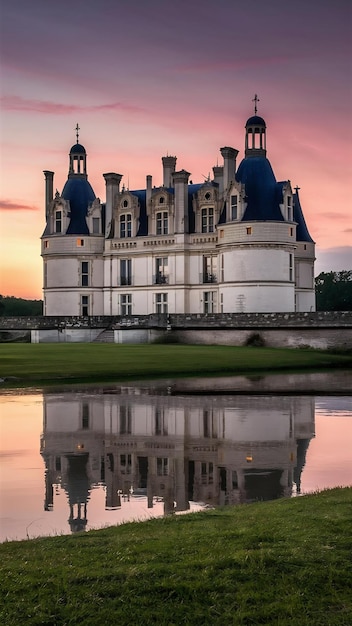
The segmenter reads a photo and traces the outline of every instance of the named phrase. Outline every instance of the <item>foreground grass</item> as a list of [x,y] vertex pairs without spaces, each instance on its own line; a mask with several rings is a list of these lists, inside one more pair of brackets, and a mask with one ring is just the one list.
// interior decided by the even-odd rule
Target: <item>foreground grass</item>
[[351,535],[352,489],[336,489],[299,498],[225,508],[206,512],[130,524],[74,536],[6,543],[0,546],[1,567],[0,588],[5,601],[0,613],[1,624],[56,625],[144,624],[171,625],[190,624],[247,625],[268,624],[298,626],[346,626],[352,623],[352,584]]
[[282,349],[222,346],[186,345],[57,344],[0,344],[0,377],[18,377],[24,384],[61,382],[106,381],[134,378],[143,378],[217,374],[233,374],[264,371],[314,369],[352,366],[352,355],[340,355],[311,350]]

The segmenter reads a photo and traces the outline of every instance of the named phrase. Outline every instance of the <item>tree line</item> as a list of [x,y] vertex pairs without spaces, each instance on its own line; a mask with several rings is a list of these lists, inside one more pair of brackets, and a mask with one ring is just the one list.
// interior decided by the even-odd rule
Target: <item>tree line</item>
[[[343,270],[338,272],[321,272],[315,279],[316,305],[317,311],[352,311],[352,270]],[[43,300],[28,300],[11,296],[5,296],[0,295],[0,316],[39,316],[43,314]]]

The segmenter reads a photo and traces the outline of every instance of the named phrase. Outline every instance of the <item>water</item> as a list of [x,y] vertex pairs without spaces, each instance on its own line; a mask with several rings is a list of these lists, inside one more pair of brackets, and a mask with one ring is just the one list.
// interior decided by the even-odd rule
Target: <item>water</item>
[[0,395],[1,429],[0,485],[1,499],[0,541],[68,533],[122,523],[126,521],[199,510],[219,505],[295,496],[325,488],[352,484],[352,397],[346,396],[278,395],[230,393],[225,380],[217,379],[217,395],[204,395],[204,381],[192,385],[199,395],[192,395],[191,381],[143,385],[112,386],[108,389],[21,394],[11,393]]

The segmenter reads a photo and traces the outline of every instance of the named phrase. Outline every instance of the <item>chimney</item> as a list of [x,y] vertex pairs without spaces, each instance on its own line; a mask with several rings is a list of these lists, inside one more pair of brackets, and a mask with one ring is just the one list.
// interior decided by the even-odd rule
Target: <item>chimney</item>
[[177,158],[172,156],[165,156],[167,157],[162,157],[163,169],[163,186],[167,188],[170,188],[172,184],[172,175],[175,171]]
[[172,176],[175,196],[175,234],[182,233],[189,233],[188,212],[188,180],[190,173],[184,170],[178,172],[174,172]]
[[146,207],[147,215],[149,215],[150,208],[151,204],[152,188],[152,176],[147,174],[146,179]]
[[44,171],[45,181],[45,210],[46,220],[48,220],[48,215],[50,203],[52,202],[53,198],[53,184],[54,172],[50,171]]
[[219,193],[221,194],[223,191],[223,184],[224,168],[221,166],[215,166],[211,169],[213,169],[214,182],[218,184],[219,186]]
[[223,179],[224,191],[227,192],[229,184],[235,180],[236,162],[236,158],[238,154],[238,150],[231,147],[224,147],[219,150],[224,159],[223,175]]
[[111,227],[115,196],[119,191],[119,186],[123,175],[114,173],[104,173],[103,176],[105,180],[106,186],[106,216],[105,220],[106,226],[106,231],[105,236],[109,238]]

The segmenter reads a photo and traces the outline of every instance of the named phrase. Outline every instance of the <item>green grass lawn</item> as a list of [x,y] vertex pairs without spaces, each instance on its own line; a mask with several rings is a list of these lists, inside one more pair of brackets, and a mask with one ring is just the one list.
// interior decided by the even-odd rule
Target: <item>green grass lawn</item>
[[352,489],[344,488],[296,498],[222,508],[211,511],[128,524],[84,534],[5,543],[0,546],[1,569],[0,586],[3,600],[0,616],[1,625],[20,625],[133,625],[247,625],[268,624],[298,626],[346,626],[352,624]]
[[136,378],[144,379],[148,378],[221,374],[236,374],[253,372],[308,369],[315,370],[323,368],[343,367],[347,368],[352,366],[352,355],[341,355],[312,350],[192,345],[167,345],[85,344],[0,344],[0,378],[19,377],[21,384],[64,382],[69,381],[73,382],[94,381],[98,382]]

